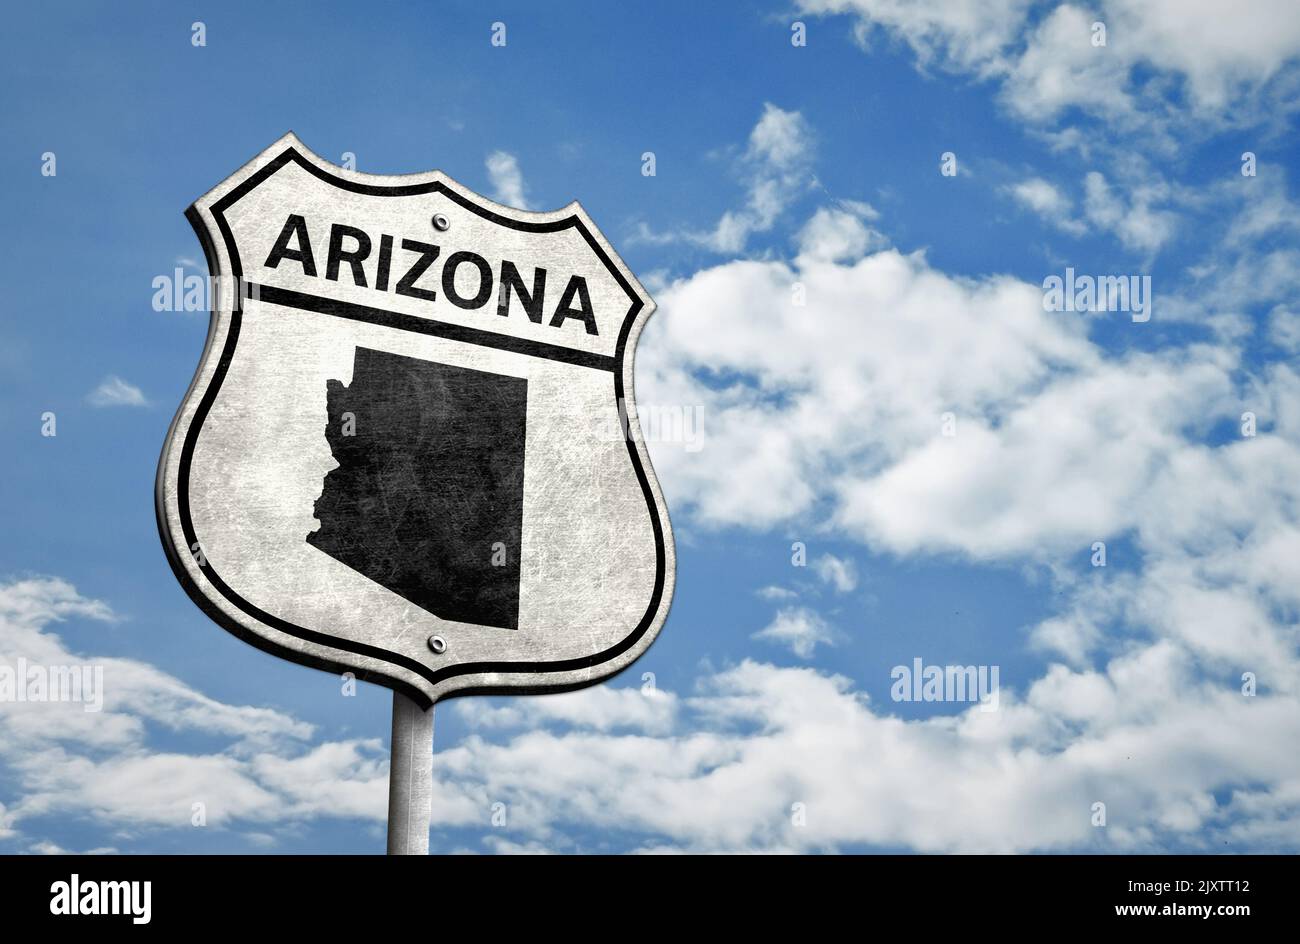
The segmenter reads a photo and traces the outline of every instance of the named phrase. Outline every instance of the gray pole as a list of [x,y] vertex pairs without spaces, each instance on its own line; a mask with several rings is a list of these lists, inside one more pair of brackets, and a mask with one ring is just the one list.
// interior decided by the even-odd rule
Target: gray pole
[[432,769],[433,707],[423,710],[407,696],[395,690],[393,696],[387,848],[388,855],[428,855],[432,795]]

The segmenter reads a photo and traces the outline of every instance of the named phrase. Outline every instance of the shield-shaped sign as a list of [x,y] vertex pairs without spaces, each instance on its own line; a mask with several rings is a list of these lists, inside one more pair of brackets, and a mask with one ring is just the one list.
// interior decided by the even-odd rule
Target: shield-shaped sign
[[654,303],[578,204],[539,214],[495,204],[438,172],[383,177],[342,169],[311,153],[290,133],[196,202],[187,213],[204,246],[215,289],[208,340],[196,374],[169,432],[158,474],[156,511],[172,567],[192,598],[225,628],[259,647],[301,663],[383,682],[425,705],[459,692],[564,690],[591,684],[627,666],[647,649],[665,620],[673,588],[675,560],[668,515],[639,430],[633,394],[633,353]]

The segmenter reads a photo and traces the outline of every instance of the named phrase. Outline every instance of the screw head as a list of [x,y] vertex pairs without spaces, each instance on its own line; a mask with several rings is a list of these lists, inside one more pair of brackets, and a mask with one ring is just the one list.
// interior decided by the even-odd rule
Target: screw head
[[447,644],[444,638],[436,634],[430,636],[428,640],[428,647],[436,654],[441,654],[445,652],[447,648]]
[[432,224],[435,229],[439,231],[447,231],[450,226],[450,222],[446,216],[440,213],[437,213],[432,218]]

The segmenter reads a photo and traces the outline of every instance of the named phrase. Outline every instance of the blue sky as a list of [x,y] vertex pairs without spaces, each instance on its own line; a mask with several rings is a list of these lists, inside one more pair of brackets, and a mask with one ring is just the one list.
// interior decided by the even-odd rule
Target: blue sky
[[[377,174],[441,169],[477,191],[548,210],[578,198],[661,305],[637,353],[640,403],[698,410],[702,448],[664,440],[651,445],[678,536],[678,590],[662,636],[636,666],[598,691],[539,699],[463,699],[437,709],[434,850],[1294,851],[1300,836],[1300,662],[1296,654],[1300,533],[1300,250],[1293,197],[1300,13],[1262,2],[1224,13],[1160,4],[806,2],[741,10],[724,5],[375,4],[324,11],[320,4],[50,4],[13,10],[0,61],[0,189],[8,223],[0,267],[0,431],[8,447],[0,470],[0,655],[104,665],[106,709],[0,704],[0,850],[382,852],[389,692],[366,685],[342,698],[337,678],[270,658],[210,624],[173,580],[152,515],[156,456],[204,345],[207,314],[154,311],[152,280],[203,258],[182,210],[288,129],[319,154]],[[1095,275],[1150,275],[1155,316],[1138,324],[1125,312],[1044,312],[1042,280],[1067,269]],[[1000,667],[999,708],[892,701],[890,669],[913,662]],[[506,46],[489,44],[493,20],[506,22]],[[1107,567],[1091,566],[1093,542],[1107,543]],[[806,545],[808,567],[792,567],[792,543]],[[1242,695],[1242,672],[1258,675],[1258,695]],[[57,414],[57,436],[40,435],[45,411]],[[192,22],[206,24],[206,47],[191,45]],[[807,46],[791,45],[793,22],[806,24]],[[1241,435],[1243,412],[1256,414],[1257,435]],[[41,176],[43,153],[56,154],[57,175]],[[209,823],[190,825],[200,799]]]

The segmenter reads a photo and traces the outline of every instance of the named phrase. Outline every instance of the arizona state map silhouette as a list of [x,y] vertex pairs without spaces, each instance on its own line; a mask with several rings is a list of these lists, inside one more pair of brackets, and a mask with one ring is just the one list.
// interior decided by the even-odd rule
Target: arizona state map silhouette
[[311,545],[442,619],[513,629],[518,627],[518,611],[527,393],[527,380],[358,347],[350,386],[327,380],[328,419],[326,437],[338,466],[325,476],[323,493],[314,506],[321,528],[305,537]]

